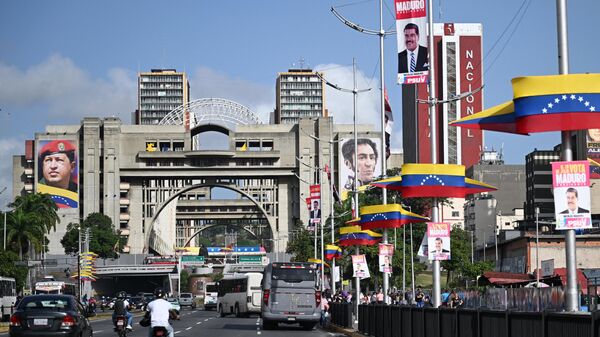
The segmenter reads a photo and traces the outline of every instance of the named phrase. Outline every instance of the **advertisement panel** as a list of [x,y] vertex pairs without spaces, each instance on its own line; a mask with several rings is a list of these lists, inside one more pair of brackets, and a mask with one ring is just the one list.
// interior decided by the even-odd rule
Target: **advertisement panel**
[[61,139],[59,140],[38,140],[37,147],[39,150],[36,157],[38,170],[37,177],[36,192],[48,194],[59,208],[78,208],[78,152],[76,139]]
[[429,252],[429,260],[451,260],[450,241],[450,223],[440,223],[428,222],[427,225],[427,232]]
[[556,221],[556,230],[580,229],[592,228],[590,209],[590,167],[588,161],[572,161],[568,162],[552,162],[552,169],[553,185]]
[[378,247],[379,249],[379,272],[392,273],[392,259],[394,251],[394,246],[391,244],[382,244],[380,243]]
[[426,83],[428,78],[429,63],[428,58],[427,27],[426,0],[395,0],[396,24],[398,52],[398,76],[397,80],[399,84],[407,84]]
[[[358,187],[366,185],[382,174],[382,156],[380,152],[381,148],[381,138],[357,138],[357,149],[358,163],[357,167],[358,177]],[[352,191],[354,182],[354,138],[341,138],[338,154],[340,171],[339,178],[339,185],[341,188],[341,197],[344,201],[348,196],[350,191]]]
[[319,225],[321,220],[321,208],[320,210],[321,202],[320,185],[310,185],[310,204],[309,208],[310,210],[310,219],[308,227],[308,230],[313,231],[315,227]]
[[361,279],[368,278],[371,276],[370,275],[365,255],[352,255],[353,275],[353,277],[358,277]]
[[[587,142],[587,158],[591,159],[596,163],[600,164],[600,129],[588,129],[586,138]],[[590,165],[590,179],[600,179],[600,165]]]

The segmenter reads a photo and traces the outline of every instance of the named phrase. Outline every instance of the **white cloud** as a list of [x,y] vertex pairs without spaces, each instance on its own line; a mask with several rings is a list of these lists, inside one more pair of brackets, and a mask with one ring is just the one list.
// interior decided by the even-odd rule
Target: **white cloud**
[[109,70],[106,78],[93,78],[75,64],[71,59],[56,54],[49,57],[41,63],[24,70],[19,69],[13,66],[0,63],[0,100],[6,105],[12,105],[16,107],[25,107],[38,105],[47,106],[49,115],[60,117],[66,119],[70,122],[78,122],[82,117],[91,116],[107,116],[111,115],[120,116],[127,122],[136,105],[136,85],[135,74],[128,70],[116,68]]
[[[12,156],[3,156],[7,160],[0,160],[0,192],[6,187],[6,190],[0,194],[0,210],[4,210],[8,203],[12,202]],[[0,153],[9,154],[23,152],[24,144],[23,142],[16,139],[11,138],[9,139],[0,139]]]
[[[370,78],[357,69],[356,76],[357,90],[372,88],[367,92],[357,94],[356,118],[358,124],[372,124],[376,130],[381,130],[381,125],[379,82],[378,78]],[[333,115],[335,124],[353,124],[353,94],[340,91],[329,86],[326,86],[325,101],[326,107]],[[351,67],[334,64],[320,64],[315,67],[315,70],[322,72],[325,79],[329,82],[342,88],[352,90],[354,86],[353,72]]]
[[275,81],[269,86],[253,83],[249,81],[237,78],[232,78],[224,74],[205,67],[199,67],[190,75],[190,88],[192,100],[202,98],[222,98],[230,100],[245,106],[257,114],[263,123],[269,123],[269,115],[273,110],[275,106]]

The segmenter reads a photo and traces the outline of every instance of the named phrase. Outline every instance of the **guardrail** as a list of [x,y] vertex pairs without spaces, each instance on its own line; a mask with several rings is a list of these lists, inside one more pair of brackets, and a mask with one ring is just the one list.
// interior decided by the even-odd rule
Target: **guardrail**
[[95,273],[99,275],[106,274],[110,274],[119,273],[124,274],[147,273],[170,273],[175,269],[176,265],[132,265],[126,266],[120,265],[122,266],[97,266]]
[[[525,312],[478,309],[422,308],[407,306],[372,304],[359,306],[359,318],[358,331],[367,336],[384,337],[516,337],[524,336],[549,337],[600,337],[600,311],[589,313]],[[347,307],[341,304],[331,306],[332,323],[342,326],[347,314]]]

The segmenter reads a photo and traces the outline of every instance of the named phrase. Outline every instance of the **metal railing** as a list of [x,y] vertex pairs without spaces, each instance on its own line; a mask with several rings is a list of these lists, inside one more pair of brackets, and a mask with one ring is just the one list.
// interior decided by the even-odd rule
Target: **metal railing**
[[[384,337],[507,337],[527,336],[548,337],[600,337],[600,312],[582,313],[530,312],[504,311],[481,309],[420,308],[409,306],[371,304],[359,306],[359,318],[358,331],[367,336]],[[334,311],[344,311],[344,306],[331,306],[332,317],[342,314]]]

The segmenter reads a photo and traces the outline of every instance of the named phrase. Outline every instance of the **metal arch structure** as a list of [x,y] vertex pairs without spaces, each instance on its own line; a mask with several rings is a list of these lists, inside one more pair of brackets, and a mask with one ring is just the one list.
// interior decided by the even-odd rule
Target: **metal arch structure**
[[231,130],[237,125],[263,124],[259,117],[251,110],[247,107],[243,105],[233,101],[221,98],[202,98],[190,102],[186,104],[182,105],[168,113],[159,123],[159,125],[184,125],[186,110],[190,115],[190,130],[199,125],[208,124],[219,124]]

